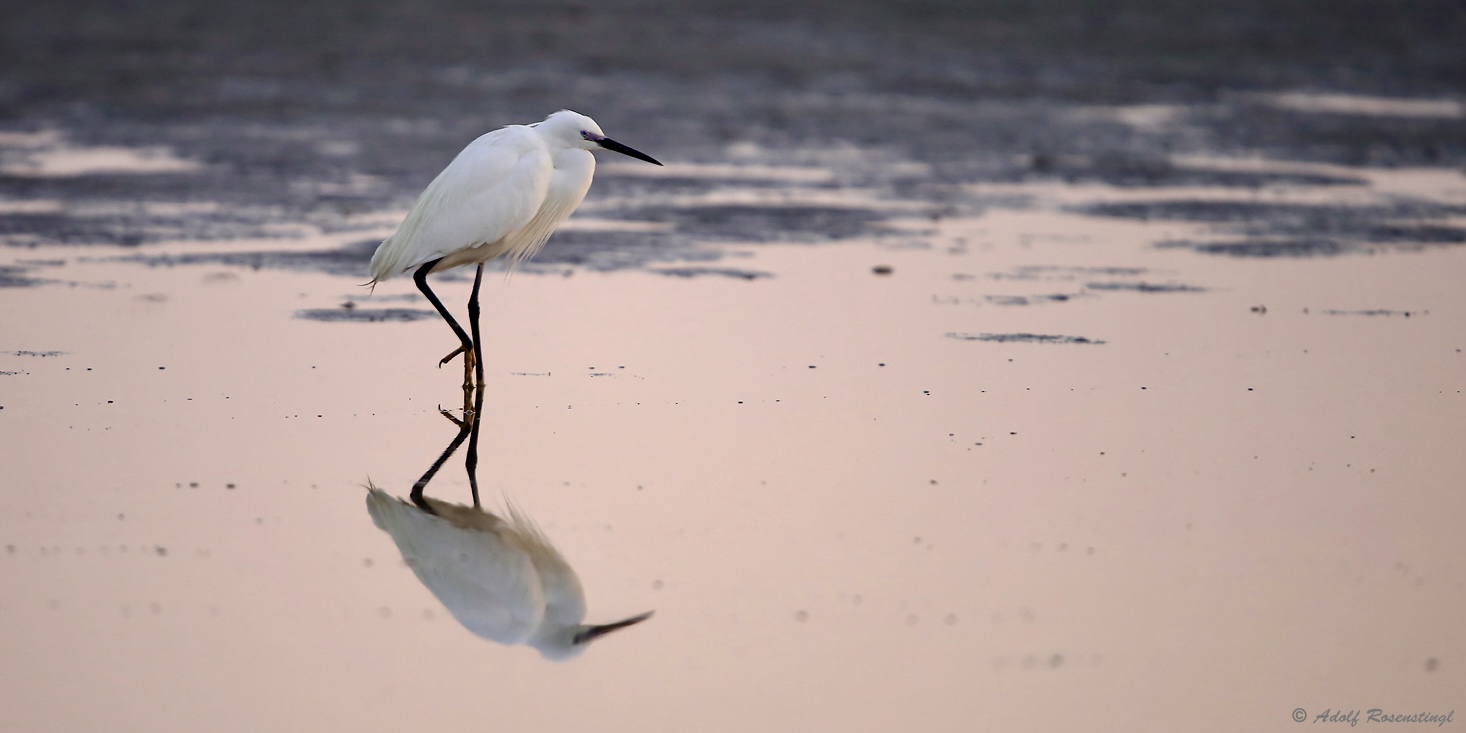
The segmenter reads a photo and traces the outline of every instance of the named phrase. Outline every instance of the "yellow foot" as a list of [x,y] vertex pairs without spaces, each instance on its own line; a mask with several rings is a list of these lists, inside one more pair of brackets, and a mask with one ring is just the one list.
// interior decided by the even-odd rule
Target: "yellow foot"
[[473,350],[467,349],[460,345],[460,346],[441,359],[439,365],[440,367],[461,354],[464,356],[465,372],[472,372],[476,364]]
[[[474,383],[473,378],[477,361],[473,350],[460,346],[441,359],[439,365],[440,367],[459,355],[462,354],[464,358],[464,362],[465,376],[463,385],[465,390],[471,390]],[[479,386],[484,385],[480,381]]]
[[471,358],[471,353],[471,351],[467,350],[461,345],[441,359],[439,366],[441,366],[447,363],[460,354],[466,354],[470,355],[465,358]]

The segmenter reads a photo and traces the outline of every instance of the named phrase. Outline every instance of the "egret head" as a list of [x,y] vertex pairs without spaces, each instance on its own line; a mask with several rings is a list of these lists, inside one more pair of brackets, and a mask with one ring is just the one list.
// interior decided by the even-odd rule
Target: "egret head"
[[651,617],[654,613],[649,611],[614,623],[598,625],[581,625],[564,627],[554,630],[532,643],[544,658],[556,661],[568,660],[581,654],[592,641],[608,633],[637,624]]
[[539,132],[549,140],[566,148],[576,148],[593,151],[601,149],[613,151],[657,165],[663,165],[650,156],[606,137],[596,122],[589,117],[569,110],[562,110],[551,115],[541,122],[534,125]]

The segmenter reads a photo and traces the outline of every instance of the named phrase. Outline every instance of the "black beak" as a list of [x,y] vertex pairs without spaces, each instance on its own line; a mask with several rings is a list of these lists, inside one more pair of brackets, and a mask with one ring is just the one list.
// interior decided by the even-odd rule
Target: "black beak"
[[664,165],[650,156],[606,137],[602,137],[595,140],[602,148],[619,153],[647,162],[660,166]]
[[621,629],[644,621],[652,616],[654,612],[651,611],[620,621],[609,624],[588,626],[575,635],[574,640],[575,644],[584,644],[607,633]]

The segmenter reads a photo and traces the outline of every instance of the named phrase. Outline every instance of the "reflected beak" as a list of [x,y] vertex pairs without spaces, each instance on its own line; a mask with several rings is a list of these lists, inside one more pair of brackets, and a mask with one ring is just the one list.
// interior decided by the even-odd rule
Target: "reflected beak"
[[574,641],[577,645],[589,642],[607,633],[640,623],[651,617],[655,613],[651,611],[610,624],[587,626],[575,635]]
[[664,165],[650,156],[606,137],[600,137],[594,141],[605,149],[616,152],[660,166]]

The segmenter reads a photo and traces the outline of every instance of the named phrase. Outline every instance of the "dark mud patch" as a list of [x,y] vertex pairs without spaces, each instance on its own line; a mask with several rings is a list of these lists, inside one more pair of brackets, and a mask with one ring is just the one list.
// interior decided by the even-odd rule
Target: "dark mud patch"
[[280,237],[267,224],[200,218],[187,219],[130,215],[83,216],[49,214],[0,214],[0,244],[11,246],[70,245],[105,245],[131,247],[145,244],[184,240],[197,241]]
[[[989,273],[988,277],[997,280],[1045,280],[1072,281],[1087,277],[1137,277],[1154,271],[1148,268],[1130,267],[1040,265],[1027,265],[1018,267],[1008,272]],[[954,276],[954,279],[962,279],[967,276]]]
[[[1457,164],[1466,145],[1466,124],[1458,117],[1443,117],[1347,113],[1279,108],[1262,100],[1244,98],[1198,111],[1193,120],[1196,124],[1225,130],[1225,137],[1236,149],[1258,151],[1268,156],[1332,162],[1351,166],[1439,166]],[[1459,6],[1453,18],[1457,24],[1466,15]]]
[[1381,309],[1342,310],[1332,309],[1320,311],[1325,315],[1338,316],[1390,317],[1399,317],[1410,318],[1428,314],[1428,311],[1417,311]]
[[1110,291],[1125,291],[1143,293],[1207,292],[1207,288],[1177,283],[1154,283],[1141,281],[1133,282],[1113,281],[1115,282],[1090,282],[1085,285],[1087,290]]
[[381,183],[361,184],[335,180],[344,174],[314,173],[314,180],[279,181],[276,177],[290,174],[279,169],[253,170],[223,165],[189,173],[91,174],[71,176],[32,177],[0,175],[0,197],[17,201],[58,200],[69,202],[61,211],[0,214],[0,245],[95,245],[132,246],[172,241],[205,241],[289,238],[302,227],[328,233],[355,231],[380,225],[362,222],[361,215],[378,211],[390,204],[389,189]]
[[1158,243],[1157,248],[1189,248],[1200,253],[1237,257],[1278,258],[1329,256],[1344,254],[1359,249],[1336,240],[1314,239],[1297,239],[1293,240],[1254,240],[1211,242],[1195,242],[1183,240],[1170,240]]
[[877,211],[862,208],[795,205],[782,206],[729,205],[645,206],[628,213],[625,218],[662,223],[672,222],[680,236],[708,240],[752,242],[820,242],[879,234],[878,226],[889,218]]
[[294,317],[301,319],[335,323],[342,322],[374,323],[381,322],[407,322],[439,318],[438,314],[431,310],[399,308],[369,308],[355,307],[353,308],[309,309],[296,311]]
[[1404,224],[1383,224],[1367,228],[1363,233],[1363,241],[1369,243],[1415,245],[1452,245],[1466,243],[1466,228],[1452,226]]
[[[520,266],[527,272],[561,271],[568,267],[604,272],[643,268],[651,265],[669,263],[710,262],[721,259],[724,255],[720,250],[701,246],[680,233],[657,231],[647,232],[576,230],[556,232],[536,257]],[[495,262],[490,266],[501,267],[503,262]]]
[[[609,187],[617,197],[632,201],[641,200],[650,201],[667,196],[703,196],[730,189],[780,191],[836,188],[832,182],[791,181],[779,177],[775,171],[782,166],[772,165],[768,176],[742,175],[735,178],[720,177],[716,175],[679,175],[675,172],[658,169],[651,175],[629,174],[617,169],[599,168],[595,175],[596,188]],[[597,159],[606,162],[621,162],[613,160],[618,156],[602,156]]]
[[999,334],[987,333],[975,334],[954,332],[946,334],[947,338],[968,341],[978,341],[1004,343],[1076,344],[1099,345],[1106,341],[1077,336],[1022,333]]
[[55,281],[47,279],[33,277],[29,274],[33,268],[13,265],[0,265],[0,288],[30,287]]
[[663,275],[683,278],[718,277],[748,280],[766,279],[774,276],[767,272],[727,268],[701,267],[676,267],[674,268],[653,268],[651,272]]
[[1241,239],[1218,241],[1169,240],[1155,245],[1162,248],[1189,248],[1201,253],[1245,257],[1291,257],[1332,256],[1384,247],[1408,249],[1414,247],[1466,244],[1466,228],[1432,221],[1463,215],[1466,208],[1419,201],[1402,201],[1389,205],[1365,206],[1337,206],[1193,200],[1097,204],[1080,208],[1089,215],[1141,220],[1194,222],[1208,224],[1219,233],[1239,235]]
[[1346,232],[1368,227],[1383,227],[1387,221],[1432,219],[1466,214],[1466,207],[1441,205],[1417,201],[1405,201],[1389,206],[1344,206],[1227,201],[1199,200],[1106,203],[1078,207],[1079,211],[1087,215],[1153,221],[1179,221],[1245,225],[1258,228],[1258,231],[1302,230]]
[[256,270],[265,269],[284,269],[309,271],[360,278],[363,283],[368,280],[367,267],[372,254],[380,243],[377,239],[357,242],[333,249],[293,252],[287,251],[199,253],[175,254],[143,254],[121,257],[116,259],[158,267],[210,264],[238,267]]
[[1066,302],[1082,296],[1082,293],[1052,293],[1050,294],[1024,295],[990,295],[984,296],[984,300],[991,304],[999,306],[1024,306]]
[[1009,173],[1005,178],[1015,181],[1050,179],[1071,183],[1101,183],[1124,188],[1180,187],[1209,187],[1255,189],[1273,186],[1367,186],[1367,180],[1356,177],[1285,171],[1239,171],[1176,164],[1167,157],[1145,152],[1114,151],[1089,154],[1067,154],[1037,153],[1027,156],[1027,170],[1018,169]]
[[1372,253],[1384,249],[1409,251],[1431,246],[1439,246],[1440,243],[1424,243],[1408,240],[1393,242],[1378,242],[1336,239],[1303,238],[1278,240],[1266,239],[1197,242],[1186,240],[1170,240],[1156,244],[1157,248],[1188,248],[1200,253],[1236,257],[1267,258],[1290,258],[1323,257],[1347,254]]

